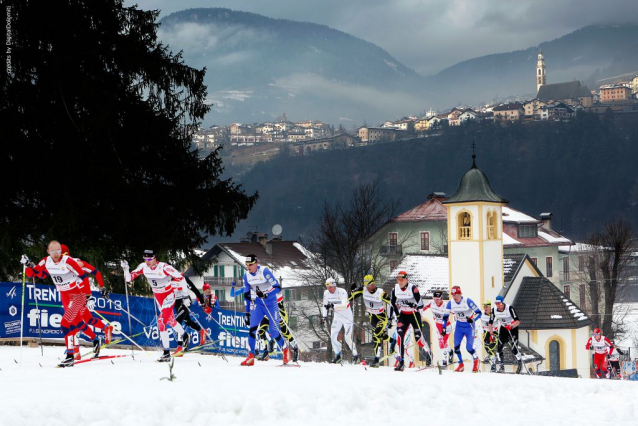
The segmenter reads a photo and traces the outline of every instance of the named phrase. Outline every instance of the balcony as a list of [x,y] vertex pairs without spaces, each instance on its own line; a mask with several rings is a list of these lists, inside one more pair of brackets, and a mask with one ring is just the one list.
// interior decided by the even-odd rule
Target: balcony
[[[561,282],[570,282],[570,276],[570,272],[569,271],[565,272],[566,271],[561,271],[559,274],[560,283]],[[573,274],[571,274],[571,275],[575,275]]]
[[381,246],[380,253],[380,255],[385,256],[402,256],[402,245],[383,245],[385,246]]
[[209,284],[212,287],[229,287],[233,281],[241,283],[242,279],[241,278],[225,277],[218,277],[204,276],[204,282]]

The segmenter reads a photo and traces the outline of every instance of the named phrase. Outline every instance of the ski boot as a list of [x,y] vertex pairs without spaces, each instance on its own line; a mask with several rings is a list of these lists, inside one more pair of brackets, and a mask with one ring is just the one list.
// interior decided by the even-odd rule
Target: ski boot
[[288,364],[291,358],[291,352],[289,346],[285,346],[287,347],[283,349],[283,365]]
[[397,340],[393,338],[390,338],[390,342],[389,353],[391,354],[395,352],[395,351]]
[[267,348],[269,354],[274,352],[275,350],[275,341],[274,339],[270,339],[272,340],[268,341]]
[[492,362],[491,365],[490,370],[493,374],[494,373],[497,371],[496,368],[496,363]]
[[254,366],[255,358],[253,353],[249,353],[248,357],[243,361],[242,361],[240,365],[243,366]]
[[455,370],[455,372],[463,372],[464,370],[464,364],[462,363],[461,362]]
[[341,363],[342,360],[341,353],[338,353],[331,362],[333,364]]
[[206,331],[205,329],[201,329],[199,332],[200,336],[200,345],[202,345],[206,344],[207,336]]
[[62,368],[69,367],[73,367],[74,365],[74,357],[73,352],[68,352],[66,353],[66,357],[59,365],[58,363],[58,367]]
[[259,361],[268,361],[269,359],[269,353],[267,348],[264,348],[264,349],[258,357],[255,358]]
[[395,366],[394,371],[404,371],[405,367],[404,362],[402,359],[400,359]]
[[188,349],[190,341],[190,337],[189,333],[185,332],[184,333],[182,336],[182,342],[181,346],[183,346],[183,350],[184,352]]
[[100,353],[100,350],[103,343],[103,341],[101,336],[97,336],[96,339],[94,339],[92,343],[93,345],[94,358],[98,358]]
[[371,364],[370,365],[371,368],[379,368],[379,364],[380,362],[379,357],[375,357]]
[[298,361],[299,355],[299,350],[297,346],[295,345],[296,346],[292,347],[291,346],[292,362],[296,363]]
[[500,373],[504,373],[505,371],[504,363],[500,363],[498,371]]
[[360,355],[357,354],[353,355],[352,360],[352,364],[359,364],[360,362],[359,356]]
[[432,362],[432,357],[431,352],[427,350],[424,348],[419,348],[420,354],[421,352],[421,356],[425,361],[427,367],[431,366]]
[[163,353],[159,359],[156,361],[161,362],[169,362],[171,357],[171,354],[169,349],[165,349]]
[[521,374],[522,368],[522,360],[519,359],[517,362],[517,365],[516,374]]
[[410,369],[411,368],[415,368],[415,365],[413,361],[410,361],[408,368]]
[[477,373],[479,372],[479,368],[480,360],[477,356],[473,361],[473,367],[472,371],[473,373]]
[[80,347],[76,345],[73,350],[74,360],[77,361],[81,360],[81,356],[79,348]]
[[451,350],[448,354],[448,363],[451,364],[454,362],[453,357],[454,354]]
[[172,356],[177,357],[183,357],[184,353],[184,348],[178,341],[178,345],[176,349],[172,354]]
[[112,340],[113,325],[107,325],[104,329],[103,331],[104,333],[105,344],[110,344]]

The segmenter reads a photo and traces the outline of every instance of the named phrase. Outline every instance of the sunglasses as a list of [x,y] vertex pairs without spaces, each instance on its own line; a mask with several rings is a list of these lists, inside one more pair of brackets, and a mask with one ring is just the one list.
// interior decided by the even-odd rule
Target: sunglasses
[[152,257],[144,257],[144,259],[143,257],[144,261],[150,261],[156,258]]
[[252,262],[246,262],[247,267],[248,266],[253,265],[257,263],[256,261]]
[[51,255],[52,254],[61,254],[62,252],[62,250],[60,249],[58,250],[51,250],[49,251]]

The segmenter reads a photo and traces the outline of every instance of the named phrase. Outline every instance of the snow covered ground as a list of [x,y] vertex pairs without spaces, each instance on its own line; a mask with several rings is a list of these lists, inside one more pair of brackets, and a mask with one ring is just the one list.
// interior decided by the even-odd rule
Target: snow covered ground
[[[228,357],[228,363],[217,357],[192,353],[176,359],[173,373],[178,377],[172,382],[160,379],[169,375],[168,364],[157,363],[158,351],[130,357],[90,362],[63,369],[54,368],[64,349],[59,346],[46,346],[43,358],[39,348],[24,348],[20,364],[20,348],[0,345],[0,425],[137,425],[273,425],[320,426],[374,424],[456,424],[460,425],[481,424],[491,420],[517,425],[558,425],[564,421],[579,425],[605,425],[634,424],[638,415],[638,382],[540,377],[445,371],[441,376],[435,369],[416,373],[411,369],[399,374],[390,368],[366,369],[362,366],[303,363],[301,368],[278,368],[280,361],[260,362],[253,368],[239,367],[240,358]],[[103,354],[130,354],[130,351],[108,349]]]

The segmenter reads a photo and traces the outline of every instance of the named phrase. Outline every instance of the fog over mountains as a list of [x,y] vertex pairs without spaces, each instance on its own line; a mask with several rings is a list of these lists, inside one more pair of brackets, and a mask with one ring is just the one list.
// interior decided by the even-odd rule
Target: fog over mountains
[[519,51],[485,56],[465,61],[443,70],[433,76],[421,76],[395,59],[391,54],[371,43],[323,25],[270,18],[256,14],[217,8],[191,9],[171,14],[162,19],[159,34],[160,38],[174,50],[183,50],[185,60],[190,66],[207,68],[208,98],[215,104],[204,124],[227,124],[233,121],[260,122],[275,119],[284,112],[293,120],[316,119],[337,125],[377,124],[385,120],[423,112],[429,108],[443,109],[462,104],[470,105],[489,102],[496,97],[533,94],[536,55],[541,47],[546,57],[549,83],[579,79],[590,85],[598,78],[638,70],[638,25],[604,26],[586,27],[558,39]]

